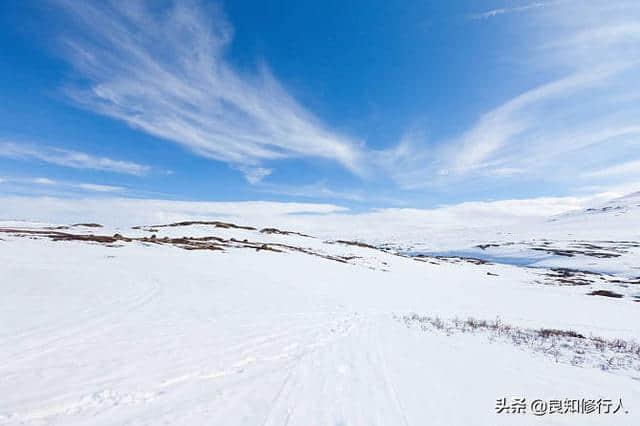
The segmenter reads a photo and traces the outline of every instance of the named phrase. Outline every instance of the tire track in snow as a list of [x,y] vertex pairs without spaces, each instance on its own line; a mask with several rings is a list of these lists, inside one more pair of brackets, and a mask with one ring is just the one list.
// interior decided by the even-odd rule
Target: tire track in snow
[[[274,397],[262,426],[292,424],[393,424],[409,426],[409,421],[393,382],[388,372],[387,363],[379,343],[383,336],[380,325],[387,322],[391,324],[392,318],[382,317],[357,317],[329,343],[299,357],[288,373]],[[316,407],[333,407],[329,412],[314,411]],[[352,404],[360,400],[360,404]]]
[[[305,381],[298,380],[292,381],[293,378],[302,374],[299,370],[302,363],[311,355],[322,350],[324,346],[335,343],[335,341],[348,336],[353,328],[353,322],[357,321],[357,317],[350,315],[329,330],[331,334],[326,335],[318,342],[312,343],[306,346],[307,351],[302,353],[297,356],[294,363],[289,367],[289,371],[272,401],[266,416],[263,422],[263,426],[277,425],[281,424],[288,425],[292,415],[296,408],[297,404],[297,400],[296,396],[301,394],[305,387]],[[336,333],[336,329],[340,330],[340,333],[334,336],[330,335]]]
[[[244,351],[240,351],[239,356],[225,368],[207,371],[203,369],[164,380],[156,385],[143,391],[131,392],[114,390],[109,388],[95,391],[70,400],[48,404],[21,412],[6,413],[0,414],[0,424],[42,421],[59,418],[69,415],[77,415],[90,410],[101,411],[117,407],[124,407],[152,402],[168,394],[180,386],[193,382],[214,380],[250,372],[252,366],[259,365],[263,367],[267,364],[285,360],[291,367],[308,352],[316,350],[329,342],[334,330],[339,329],[344,319],[328,321],[319,321],[311,327],[302,325],[292,332],[273,334],[279,338],[289,337],[288,341],[302,341],[307,343],[291,343],[285,346],[283,350],[275,355],[261,356],[258,350],[255,356],[244,356]],[[255,350],[271,346],[279,341],[272,338],[266,338],[258,333],[261,338],[248,341],[245,345],[238,345],[235,349],[243,349],[249,346]],[[272,374],[268,368],[263,374]],[[249,374],[249,380],[258,378]],[[259,340],[260,344],[256,345],[255,340]]]
[[[81,336],[83,340],[92,335],[86,333],[91,330],[95,331],[93,335],[103,334],[107,330],[119,325],[128,315],[145,307],[158,297],[159,287],[157,280],[152,280],[150,286],[141,294],[132,300],[125,302],[118,300],[102,306],[98,314],[83,320],[82,325],[70,328],[59,327],[49,330],[46,334],[54,334],[51,338],[44,341],[40,341],[35,345],[26,348],[22,348],[16,352],[6,354],[4,365],[0,367],[0,371],[7,369],[14,363],[24,362],[42,355],[48,352],[67,349],[78,342],[72,339]],[[56,330],[63,330],[63,333],[56,333]],[[66,345],[56,345],[56,343],[66,343]],[[116,306],[120,309],[111,309]],[[2,341],[3,345],[8,344]]]
[[[404,408],[397,392],[396,387],[390,377],[388,367],[388,362],[380,345],[380,341],[382,340],[379,327],[375,330],[377,335],[374,340],[377,353],[380,359],[381,370],[393,401],[402,417],[403,423],[404,426],[409,426],[409,422],[405,408]],[[392,321],[393,317],[388,319]]]

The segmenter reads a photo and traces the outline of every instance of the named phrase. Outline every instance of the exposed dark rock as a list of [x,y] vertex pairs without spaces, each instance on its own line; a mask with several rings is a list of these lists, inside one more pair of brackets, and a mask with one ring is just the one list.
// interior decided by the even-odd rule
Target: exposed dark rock
[[623,298],[623,295],[609,290],[596,290],[589,293],[587,294],[590,295],[595,295],[607,297],[616,298]]
[[291,231],[285,231],[275,228],[264,228],[260,230],[261,233],[268,234],[292,235],[296,235],[309,238],[315,238],[313,236],[297,232]]

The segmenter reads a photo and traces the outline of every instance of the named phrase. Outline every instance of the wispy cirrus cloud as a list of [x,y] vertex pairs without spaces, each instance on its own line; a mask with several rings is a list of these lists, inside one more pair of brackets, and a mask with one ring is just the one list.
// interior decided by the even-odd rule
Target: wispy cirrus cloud
[[[22,193],[32,193],[41,194],[51,190],[59,191],[57,190],[70,191],[84,193],[117,193],[124,192],[125,188],[120,186],[60,180],[56,180],[45,177],[1,177],[0,183],[11,188],[6,188],[0,187],[0,192],[4,189],[10,189]],[[37,189],[42,188],[43,190]]]
[[149,166],[133,162],[120,160],[116,160],[106,157],[101,157],[77,151],[45,146],[30,145],[22,143],[6,142],[0,142],[0,157],[15,159],[34,160],[65,167],[96,170],[135,175],[143,175],[149,172],[150,168]]
[[[298,185],[291,185],[267,183],[261,183],[255,187],[258,192],[276,194],[296,197],[316,199],[332,199],[354,201],[364,201],[367,197],[361,191],[347,190],[338,190],[330,188],[325,182],[315,182],[317,183]],[[372,199],[376,197],[368,197]]]
[[601,169],[590,172],[584,173],[582,177],[613,177],[623,175],[631,175],[636,177],[640,176],[640,159],[635,161],[629,161],[625,162]]
[[620,133],[633,133],[633,119],[606,123],[606,115],[592,114],[602,106],[592,105],[588,108],[579,107],[585,97],[605,105],[610,94],[611,79],[629,71],[629,65],[613,64],[594,69],[580,70],[570,75],[535,88],[515,97],[504,104],[486,113],[468,130],[459,138],[454,141],[455,153],[451,157],[451,167],[457,174],[486,169],[490,171],[509,165],[522,169],[526,165],[544,159],[549,160],[571,151],[578,151],[606,141]]
[[53,185],[57,184],[57,182],[53,180],[48,178],[44,178],[40,177],[41,178],[25,179],[24,179],[20,181],[27,182],[42,185]]
[[242,166],[237,168],[242,171],[247,182],[253,185],[259,184],[264,178],[268,176],[272,173],[272,169],[261,167],[250,167]]
[[86,191],[93,192],[106,192],[111,193],[116,192],[120,192],[124,191],[124,187],[109,185],[100,184],[82,183],[74,184],[75,187]]
[[501,15],[510,13],[527,11],[528,10],[535,9],[543,7],[548,3],[544,2],[533,2],[525,5],[510,7],[498,8],[475,14],[471,15],[470,18],[475,20],[482,19],[487,19]]
[[[530,71],[538,73],[536,80],[548,74],[547,81],[532,87],[483,113],[472,125],[457,136],[439,142],[420,153],[420,140],[410,141],[401,159],[409,164],[399,172],[392,172],[402,187],[423,188],[439,184],[492,182],[498,180],[515,179],[552,182],[559,188],[570,188],[587,180],[596,181],[606,176],[613,176],[614,166],[623,162],[640,144],[640,81],[636,78],[640,71],[640,44],[636,42],[640,29],[640,3],[626,0],[612,0],[608,2],[563,1],[536,3],[522,7],[532,10],[518,32],[527,36],[531,50],[511,53],[515,61],[522,53]],[[522,9],[518,7],[487,13],[486,17]],[[622,180],[628,174],[616,173]]]
[[[511,179],[549,181],[568,189],[578,176],[620,163],[626,152],[634,147],[640,113],[640,86],[635,76],[640,72],[640,44],[633,42],[639,33],[640,5],[634,0],[616,0],[586,3],[575,0],[543,1],[504,7],[478,14],[475,20],[509,14],[514,20],[527,10],[518,35],[527,39],[529,50],[505,53],[515,62],[528,62],[525,81],[537,81],[535,85],[523,84],[521,92],[499,104],[488,107],[472,125],[450,138],[425,142],[424,135],[410,134],[394,145],[390,140],[385,149],[372,150],[361,141],[332,130],[301,105],[263,65],[253,72],[240,72],[226,57],[234,35],[231,25],[219,10],[196,2],[169,2],[169,7],[151,7],[151,2],[75,2],[68,0],[54,0],[72,18],[65,38],[66,56],[85,79],[87,86],[69,88],[67,94],[86,108],[122,121],[138,129],[180,145],[201,156],[226,162],[244,174],[247,181],[257,186],[272,173],[276,160],[315,157],[337,162],[354,173],[381,181],[392,180],[403,189],[423,190],[434,185],[473,184]],[[310,189],[289,187],[287,192],[306,192]],[[323,188],[310,188],[317,194]],[[586,179],[600,178],[595,174]]]
[[88,82],[87,87],[73,87],[68,92],[71,97],[86,108],[117,119],[145,132],[176,143],[201,156],[223,161],[244,172],[249,183],[258,182],[270,173],[264,162],[287,158],[314,157],[335,161],[355,173],[363,173],[363,165],[360,160],[361,143],[331,130],[293,98],[264,65],[252,73],[239,72],[227,59],[227,51],[233,39],[233,29],[220,10],[211,6],[206,7],[197,1],[171,2],[169,7],[158,7],[155,2],[133,1],[78,2],[69,0],[55,0],[71,18],[71,29],[64,38],[67,57]]

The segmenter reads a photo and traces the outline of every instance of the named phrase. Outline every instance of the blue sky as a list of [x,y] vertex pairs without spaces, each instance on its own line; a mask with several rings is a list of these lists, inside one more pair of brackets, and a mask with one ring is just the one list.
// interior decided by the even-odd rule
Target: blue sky
[[8,1],[0,3],[0,194],[72,197],[123,197],[190,200],[259,200],[330,202],[355,208],[388,207],[428,207],[465,201],[581,195],[616,190],[631,192],[640,188],[640,45],[640,3],[634,0],[464,1],[397,2],[393,1],[313,2],[266,1],[200,2],[196,1],[128,2],[52,0],[48,1]]

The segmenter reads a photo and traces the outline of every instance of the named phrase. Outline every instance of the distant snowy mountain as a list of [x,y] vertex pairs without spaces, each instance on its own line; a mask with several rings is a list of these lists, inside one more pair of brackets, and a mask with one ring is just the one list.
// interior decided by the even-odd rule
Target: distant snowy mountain
[[617,198],[613,199],[601,204],[578,211],[573,211],[554,216],[549,220],[551,221],[597,215],[600,216],[618,216],[628,214],[633,214],[640,215],[640,191]]
[[551,217],[541,229],[536,229],[536,233],[546,235],[552,238],[563,238],[601,240],[640,240],[640,192],[635,192],[625,196],[613,199],[599,205],[595,205],[580,211],[573,211]]
[[445,249],[433,249],[434,238],[404,246],[406,253],[413,254],[418,253],[442,256],[459,256],[493,262],[518,265],[537,268],[560,268],[575,271],[586,271],[597,274],[607,274],[621,278],[633,280],[635,286],[640,280],[640,191],[580,210],[576,210],[553,216],[545,220],[528,219],[501,227],[476,229],[472,232],[456,234],[447,233],[449,247]]

